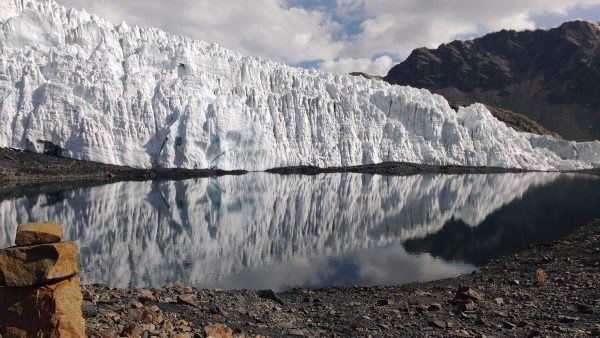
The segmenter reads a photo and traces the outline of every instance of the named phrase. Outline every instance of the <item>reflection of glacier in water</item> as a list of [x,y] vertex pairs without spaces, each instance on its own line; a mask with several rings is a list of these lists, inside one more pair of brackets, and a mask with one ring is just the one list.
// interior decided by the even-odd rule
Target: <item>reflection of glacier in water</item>
[[393,177],[347,174],[308,176],[283,176],[258,173],[249,175],[183,181],[127,182],[0,201],[0,216],[4,229],[0,237],[0,244],[6,246],[13,241],[17,223],[38,220],[54,220],[64,225],[67,238],[78,240],[85,281],[89,283],[101,282],[120,287],[147,285],[156,286],[177,282],[203,287],[238,288],[279,288],[298,285],[315,286],[392,283],[452,276],[473,269],[469,264],[442,260],[426,254],[409,254],[399,244],[409,239],[421,238],[439,231],[449,220],[459,220],[473,227],[481,223],[488,215],[521,196],[533,187],[548,185],[559,178],[560,174],[546,173],[487,175],[432,175]]

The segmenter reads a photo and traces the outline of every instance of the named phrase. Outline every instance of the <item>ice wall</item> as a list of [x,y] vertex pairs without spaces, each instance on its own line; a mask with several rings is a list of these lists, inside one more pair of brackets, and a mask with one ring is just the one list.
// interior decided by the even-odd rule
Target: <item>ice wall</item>
[[216,45],[169,34],[160,30],[112,24],[92,14],[63,7],[49,0],[0,0],[0,146],[52,153],[72,158],[145,168],[159,167],[210,168],[260,170],[281,166],[310,165],[326,167],[397,161],[424,163],[511,167],[546,170],[582,168],[600,166],[600,142],[576,143],[517,132],[494,118],[484,106],[478,104],[454,112],[442,97],[424,90],[390,85],[383,82],[290,67],[273,61],[240,55]]

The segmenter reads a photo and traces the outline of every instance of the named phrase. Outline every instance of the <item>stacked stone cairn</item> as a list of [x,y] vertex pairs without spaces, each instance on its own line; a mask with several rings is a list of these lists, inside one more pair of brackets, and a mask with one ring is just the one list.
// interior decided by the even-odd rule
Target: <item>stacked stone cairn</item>
[[17,337],[85,337],[85,323],[81,310],[82,300],[76,242],[62,242],[63,233],[61,225],[47,222],[43,223],[22,224],[18,227],[15,241],[16,246],[0,251],[0,337],[6,338]]

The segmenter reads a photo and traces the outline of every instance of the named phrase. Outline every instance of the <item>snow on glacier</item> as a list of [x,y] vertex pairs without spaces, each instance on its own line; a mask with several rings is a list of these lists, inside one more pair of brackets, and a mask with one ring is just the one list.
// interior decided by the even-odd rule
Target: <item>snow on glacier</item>
[[586,168],[600,165],[600,142],[577,143],[517,132],[494,118],[482,104],[453,111],[442,97],[424,90],[390,85],[383,82],[296,68],[265,59],[242,56],[219,46],[174,35],[155,29],[115,25],[95,15],[61,6],[50,0],[0,0],[0,146],[43,152],[51,151],[71,158],[144,168],[165,167],[263,170],[275,167],[305,165],[328,167],[399,161],[423,163],[510,167],[545,170]]

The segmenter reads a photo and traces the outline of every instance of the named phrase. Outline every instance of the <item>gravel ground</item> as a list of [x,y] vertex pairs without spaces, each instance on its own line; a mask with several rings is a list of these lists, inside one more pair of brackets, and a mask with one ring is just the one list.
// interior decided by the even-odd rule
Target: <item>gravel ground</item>
[[399,286],[336,288],[314,290],[296,289],[277,294],[270,290],[248,291],[198,290],[187,286],[177,285],[155,289],[136,289],[120,290],[98,285],[84,287],[84,311],[87,317],[87,329],[90,337],[181,337],[252,337],[259,336],[282,337],[579,337],[600,336],[600,220],[580,228],[564,239],[551,243],[524,248],[520,253],[499,259],[479,268],[476,272],[456,278],[425,283],[415,283]]

